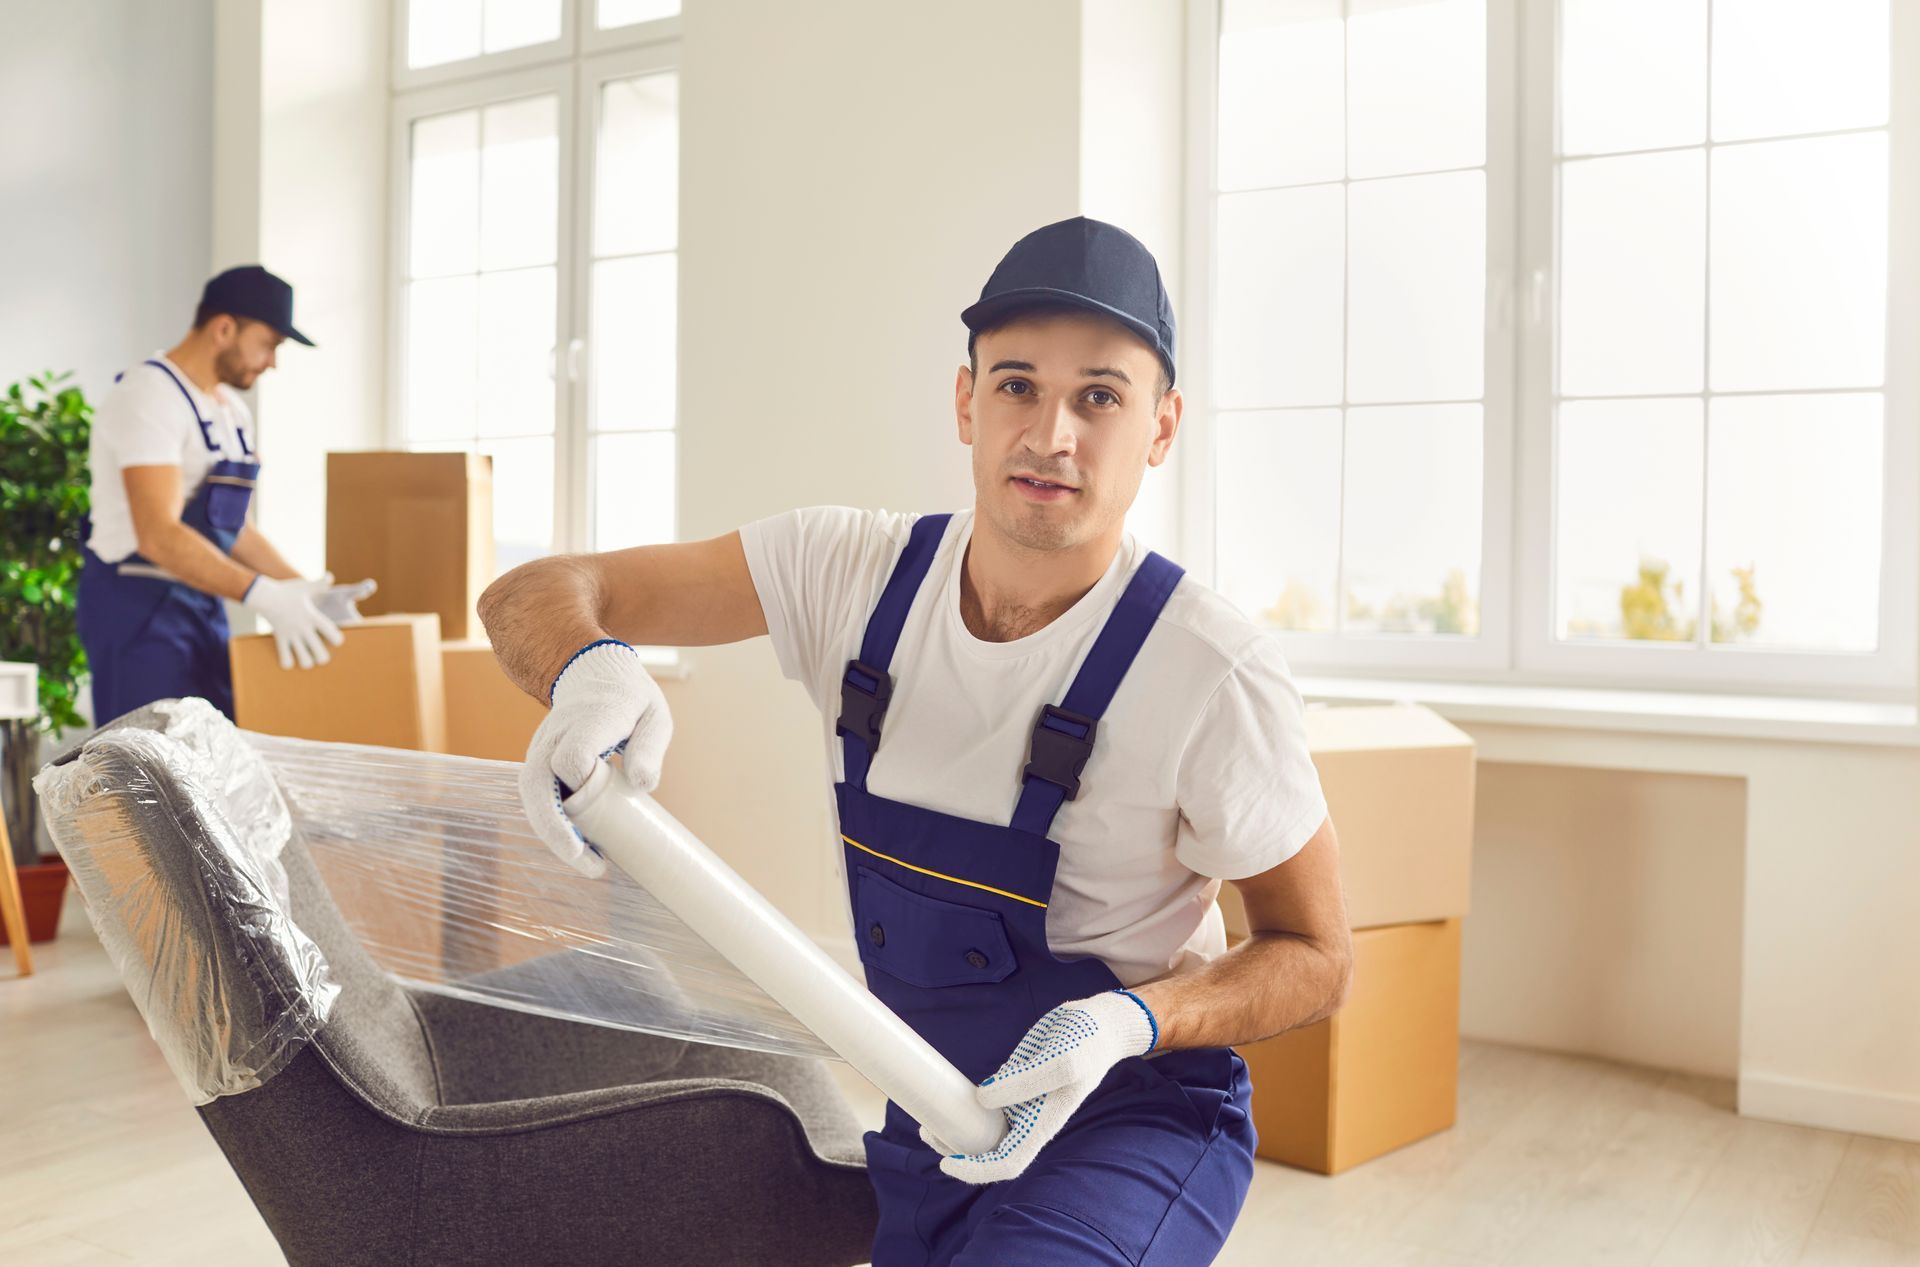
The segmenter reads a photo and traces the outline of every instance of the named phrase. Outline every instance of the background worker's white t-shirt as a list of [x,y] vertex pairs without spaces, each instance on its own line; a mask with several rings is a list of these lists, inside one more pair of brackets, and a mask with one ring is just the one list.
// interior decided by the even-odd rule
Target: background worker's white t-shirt
[[[1128,986],[1224,952],[1224,929],[1215,899],[1221,880],[1251,877],[1292,857],[1316,831],[1328,812],[1304,734],[1302,702],[1275,638],[1215,592],[1186,576],[1176,588],[1101,720],[1077,799],[1063,804],[1050,834],[1061,854],[1047,918],[1048,943],[1056,955],[1098,955]],[[1071,609],[1034,634],[1009,642],[980,641],[967,630],[960,614],[959,574],[974,517],[969,511],[954,514],[912,607],[890,668],[896,684],[867,788],[878,796],[980,821],[1007,824],[1016,806],[1032,728],[1043,705],[1059,701],[1147,549],[1128,533],[1107,572]],[[741,528],[745,554],[782,671],[804,685],[821,711],[831,777],[844,778],[841,743],[834,731],[845,664],[858,654],[865,626],[918,515],[818,506],[789,512]]]
[[[203,392],[177,367],[167,362],[193,399],[194,409],[163,370],[143,362],[130,367],[96,407],[89,444],[92,532],[88,545],[105,562],[119,562],[136,551],[137,541],[122,473],[127,466],[176,465],[180,468],[183,500],[191,501],[215,463],[223,459],[250,460],[241,439],[253,443],[252,416],[241,396],[222,384],[213,395]],[[196,419],[194,410],[213,424],[204,434]],[[157,351],[152,359],[166,361]]]

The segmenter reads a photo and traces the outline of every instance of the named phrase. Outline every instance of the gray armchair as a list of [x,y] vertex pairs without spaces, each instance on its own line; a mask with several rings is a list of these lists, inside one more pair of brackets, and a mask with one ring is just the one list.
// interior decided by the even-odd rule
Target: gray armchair
[[[707,1046],[492,1007],[405,987],[376,966],[344,924],[296,833],[282,854],[294,921],[325,957],[340,993],[315,1037],[254,1089],[210,1101],[199,1112],[292,1264],[851,1264],[866,1261],[876,1219],[857,1125],[828,1074],[817,1061]],[[148,764],[103,742],[88,753],[113,779],[148,782],[124,807],[141,865],[190,913],[173,935],[191,938],[237,1013],[281,1014],[296,974],[235,931],[249,915],[216,856],[187,847],[203,811]],[[539,972],[539,959],[502,972]]]

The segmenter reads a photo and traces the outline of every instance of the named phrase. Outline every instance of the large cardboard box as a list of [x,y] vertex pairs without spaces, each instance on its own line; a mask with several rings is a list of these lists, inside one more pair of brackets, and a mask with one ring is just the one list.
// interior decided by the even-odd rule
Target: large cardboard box
[[487,641],[449,641],[442,646],[446,707],[446,752],[505,761],[523,761],[532,735],[548,711],[516,686],[506,676]]
[[[1429,709],[1413,704],[1308,707],[1304,717],[1309,745],[1340,843],[1342,877],[1351,928],[1358,929],[1461,917],[1468,913],[1474,797],[1474,751],[1471,738]],[[1243,906],[1232,886],[1222,886],[1220,904],[1230,936],[1246,936],[1248,929]]]
[[281,669],[271,634],[235,637],[230,644],[236,723],[244,729],[302,738],[436,751],[445,749],[445,706],[439,618],[434,614],[374,616],[343,628],[344,645],[330,649],[330,663],[310,669]]
[[1354,934],[1355,968],[1351,990],[1344,1008],[1326,1021],[1237,1048],[1250,1069],[1252,1106],[1260,1157],[1326,1174],[1335,1173],[1452,1126],[1455,1122],[1459,1040],[1460,919],[1361,930]]
[[464,452],[329,452],[327,460],[326,567],[342,584],[370,577],[378,581],[378,591],[358,606],[366,614],[430,612],[438,614],[444,638],[465,639],[482,635],[475,608],[480,593],[494,577],[493,496],[491,458]]

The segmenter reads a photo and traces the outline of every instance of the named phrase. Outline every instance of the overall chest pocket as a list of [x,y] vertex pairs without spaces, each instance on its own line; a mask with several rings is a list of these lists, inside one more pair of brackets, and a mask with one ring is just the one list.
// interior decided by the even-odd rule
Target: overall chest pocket
[[865,866],[855,868],[855,933],[862,961],[911,985],[928,988],[999,982],[1012,973],[1016,963],[1004,923],[999,912],[921,895],[885,878]]
[[241,484],[209,478],[206,484],[206,517],[211,526],[224,532],[238,533],[244,525],[253,491],[252,482]]

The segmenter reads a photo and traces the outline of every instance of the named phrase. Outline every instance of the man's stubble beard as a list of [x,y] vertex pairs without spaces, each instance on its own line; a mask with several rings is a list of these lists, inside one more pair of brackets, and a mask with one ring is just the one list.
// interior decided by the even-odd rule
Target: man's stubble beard
[[224,384],[239,390],[245,390],[251,387],[258,375],[256,371],[249,374],[231,353],[223,352],[216,357],[215,369],[217,378]]

